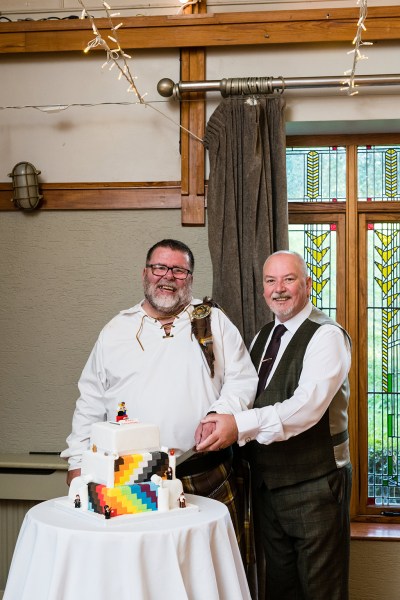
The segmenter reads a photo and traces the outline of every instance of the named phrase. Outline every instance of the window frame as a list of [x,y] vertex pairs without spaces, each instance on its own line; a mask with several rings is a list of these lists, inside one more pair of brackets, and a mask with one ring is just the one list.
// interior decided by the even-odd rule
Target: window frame
[[341,146],[346,148],[346,202],[336,203],[322,202],[288,203],[289,224],[337,222],[337,319],[348,331],[352,340],[352,365],[349,376],[351,394],[349,405],[349,428],[351,457],[353,468],[353,487],[350,510],[353,521],[362,521],[397,522],[395,518],[380,516],[380,507],[367,506],[367,475],[368,469],[367,412],[366,408],[368,367],[367,360],[367,240],[366,229],[368,222],[400,221],[400,202],[376,201],[370,202],[358,201],[358,176],[357,147],[368,145],[400,145],[400,134],[388,134],[291,136],[287,136],[287,147],[301,147],[308,148],[328,146]]

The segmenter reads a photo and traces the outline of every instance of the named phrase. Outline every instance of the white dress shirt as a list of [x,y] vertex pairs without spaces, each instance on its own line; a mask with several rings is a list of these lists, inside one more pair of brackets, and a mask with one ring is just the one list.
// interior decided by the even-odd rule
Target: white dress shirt
[[[161,446],[175,448],[177,456],[194,446],[194,433],[201,419],[210,411],[233,414],[252,407],[257,385],[257,374],[243,341],[237,329],[221,310],[213,307],[211,317],[215,374],[211,379],[209,368],[199,343],[191,332],[191,314],[194,305],[190,305],[174,320],[170,337],[166,337],[159,321],[148,316],[140,303],[132,308],[121,312],[104,327],[95,345],[79,380],[80,397],[77,401],[72,424],[72,432],[67,439],[68,447],[60,455],[69,460],[70,469],[80,468],[82,452],[89,448],[90,427],[95,421],[115,420],[119,402],[125,402],[128,418],[159,425]],[[194,300],[194,304],[200,304],[201,300]]]
[[[286,440],[310,428],[318,422],[325,412],[336,393],[348,375],[351,363],[351,352],[350,345],[340,328],[334,325],[325,324],[320,326],[309,342],[305,353],[302,370],[298,386],[292,396],[283,402],[270,406],[250,410],[235,416],[239,433],[238,442],[240,446],[254,439],[263,444]],[[282,337],[279,351],[266,384],[267,385],[279,362],[285,349],[297,330],[310,314],[312,309],[311,303],[307,303],[303,310],[294,317],[283,324],[288,328]],[[272,331],[265,345],[267,346],[272,335]],[[279,320],[275,319],[275,326],[279,324]]]

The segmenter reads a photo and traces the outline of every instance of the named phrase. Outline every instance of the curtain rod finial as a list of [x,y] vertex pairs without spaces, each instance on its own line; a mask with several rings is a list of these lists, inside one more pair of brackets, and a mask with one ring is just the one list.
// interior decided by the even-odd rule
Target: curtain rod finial
[[175,84],[171,79],[167,78],[163,78],[158,82],[157,86],[157,90],[160,95],[164,97],[170,97],[173,95],[173,91]]

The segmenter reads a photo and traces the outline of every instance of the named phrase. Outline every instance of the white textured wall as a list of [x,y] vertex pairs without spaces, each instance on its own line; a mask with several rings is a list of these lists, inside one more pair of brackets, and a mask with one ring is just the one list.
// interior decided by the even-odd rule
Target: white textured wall
[[[118,80],[116,69],[101,68],[105,61],[104,52],[94,52],[87,55],[79,53],[67,53],[56,55],[0,55],[0,68],[1,84],[0,107],[86,104],[90,106],[75,106],[57,113],[46,113],[32,108],[0,110],[0,181],[9,181],[7,176],[17,162],[26,160],[33,163],[41,172],[41,182],[139,181],[180,181],[179,128],[179,103],[162,101],[157,91],[157,84],[165,72],[179,80],[179,50],[163,50],[161,51],[134,52],[130,65],[132,75],[137,77],[136,84],[141,95],[145,95],[149,106],[138,104],[135,95],[127,92],[128,82],[124,79]],[[88,41],[94,36],[89,32]],[[132,103],[124,106],[116,103]]]
[[350,600],[398,600],[400,596],[400,562],[399,543],[395,541],[383,542],[385,541],[352,541],[351,546],[350,575]]

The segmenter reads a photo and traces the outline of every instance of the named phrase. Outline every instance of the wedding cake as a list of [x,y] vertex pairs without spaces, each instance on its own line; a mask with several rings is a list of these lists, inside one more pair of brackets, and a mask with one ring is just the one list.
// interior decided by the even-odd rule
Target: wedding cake
[[143,513],[159,511],[164,512],[186,506],[182,484],[175,476],[175,459],[174,450],[160,449],[159,429],[156,425],[139,423],[128,419],[125,414],[123,418],[112,422],[100,422],[92,425],[90,440],[90,447],[82,456],[81,476],[72,480],[68,495],[70,506],[82,511],[88,511],[103,515],[107,518],[125,515],[138,515]]

